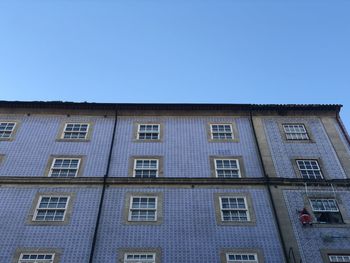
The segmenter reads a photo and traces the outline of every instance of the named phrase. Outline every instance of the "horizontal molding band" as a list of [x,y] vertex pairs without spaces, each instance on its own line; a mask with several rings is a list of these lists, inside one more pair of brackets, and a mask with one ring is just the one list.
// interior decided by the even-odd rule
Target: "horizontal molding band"
[[[121,177],[109,177],[105,181],[106,185],[117,185],[121,184],[123,185],[127,184],[134,185],[176,185],[219,185],[223,186],[232,185],[279,185],[283,186],[287,185],[304,186],[305,182],[309,186],[315,185],[322,186],[329,186],[330,184],[338,186],[350,186],[350,179],[315,180],[304,180],[301,178],[225,178],[168,178],[163,177],[155,178],[143,178]],[[38,184],[49,185],[104,185],[104,177],[87,177],[65,178],[39,177],[2,176],[0,179],[0,185],[12,184],[21,185],[36,185]]]

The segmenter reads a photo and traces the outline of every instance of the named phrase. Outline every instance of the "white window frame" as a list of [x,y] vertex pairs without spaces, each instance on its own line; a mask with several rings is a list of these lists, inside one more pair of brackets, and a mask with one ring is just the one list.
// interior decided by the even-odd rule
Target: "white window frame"
[[[61,137],[61,139],[68,140],[86,140],[89,132],[90,124],[88,123],[72,122],[68,122],[70,123],[65,123],[65,124]],[[75,134],[85,133],[85,134],[84,138],[66,138],[65,135],[66,133],[70,133]],[[80,125],[79,131],[67,131],[68,124],[69,125]],[[80,131],[82,125],[87,125],[86,131]]]
[[[310,140],[310,138],[307,132],[305,125],[301,123],[284,123],[283,125],[282,123],[284,134],[285,132],[286,139],[289,140],[293,141],[294,140],[301,140],[305,141]],[[301,131],[297,131],[296,128],[299,129],[303,130]],[[293,130],[290,130],[291,129]]]
[[[55,253],[43,253],[31,252],[29,253],[21,253],[19,258],[18,263],[38,263],[53,263],[55,259]],[[52,258],[50,259],[31,259],[23,258],[24,256],[28,256],[26,255],[33,256],[38,256],[36,257],[43,255],[44,257],[47,256],[52,256]]]
[[329,262],[333,263],[334,262],[350,262],[350,254],[329,254],[328,256]]
[[[156,261],[156,253],[140,252],[135,253],[131,252],[129,253],[125,253],[124,256],[124,263],[155,263]],[[151,254],[152,258],[153,259],[128,259],[128,256],[150,256]]]
[[[77,175],[78,175],[81,163],[81,158],[60,157],[54,157],[56,158],[53,158],[50,168],[48,176],[50,177],[61,178],[70,178],[77,177]],[[55,164],[57,160],[62,160],[62,161],[66,160],[70,160],[70,161],[74,160],[78,160],[78,163],[76,168],[74,168],[66,167],[68,168],[62,167],[59,168],[55,167]],[[75,176],[52,176],[53,172],[53,170],[76,170],[75,172]]]
[[[221,178],[241,178],[241,173],[240,168],[239,159],[231,158],[214,158],[214,162],[215,172],[216,177]],[[237,168],[218,168],[217,165],[217,161],[223,161],[221,162],[228,161],[235,161],[237,165]],[[219,177],[218,172],[218,170],[227,171],[236,171],[238,172],[238,176],[236,177],[231,176],[229,177],[223,176],[225,177]]]
[[[33,221],[38,222],[64,222],[66,215],[68,207],[70,200],[70,196],[62,195],[40,195],[36,206],[34,215],[33,216]],[[40,208],[40,205],[43,198],[67,198],[67,200],[64,208],[48,208],[50,207],[44,208]],[[62,220],[37,220],[37,218],[39,210],[58,211],[64,211],[63,215]]]
[[[4,130],[0,130],[0,139],[8,139],[12,138],[16,127],[17,123],[13,121],[0,121],[0,125],[6,124],[5,128]],[[13,128],[12,126],[11,130],[7,130],[6,128],[7,128],[9,124],[13,124]],[[4,136],[5,133],[6,135],[6,132],[10,132],[9,136]]]
[[[309,198],[309,201],[311,209],[314,215],[315,219],[316,222],[322,224],[343,224],[344,222],[344,218],[337,201],[335,198],[327,198],[322,197],[318,198]],[[321,206],[317,204],[317,203],[321,202]]]
[[[259,262],[257,253],[226,253],[226,263],[246,263],[244,262],[251,263],[257,263]],[[229,257],[231,256],[241,256],[245,257],[254,256],[254,259],[238,259],[230,260]]]
[[[212,123],[214,124],[210,124],[210,129],[211,139],[214,140],[232,140],[236,137],[234,137],[233,129],[233,125],[229,123]],[[228,126],[230,127],[230,131],[229,132],[225,131],[213,131],[213,126]],[[224,137],[226,138],[214,138],[214,133],[219,134],[224,134]],[[228,133],[232,134],[231,135],[231,138],[227,138],[226,135]]]
[[[158,196],[148,196],[136,195],[130,197],[130,201],[128,215],[128,221],[133,222],[156,222],[158,218]],[[133,202],[134,198],[148,198],[146,199],[154,198],[155,200],[155,207],[153,208],[133,208]],[[138,220],[132,219],[132,212],[133,210],[148,211],[154,211],[155,216],[153,220]]]
[[[220,209],[221,217],[221,221],[224,222],[249,222],[251,221],[248,204],[247,199],[245,196],[220,196],[219,199]],[[243,199],[244,201],[245,208],[223,208],[222,200],[223,198],[234,199]],[[224,220],[224,211],[244,211],[246,212],[247,220]]]
[[[320,166],[318,160],[312,159],[297,159],[296,162],[297,167],[299,171],[301,177],[305,179],[324,179],[324,177]],[[306,169],[308,168],[302,169],[300,166],[299,162],[303,162],[304,166],[305,164],[305,162],[315,162],[317,166],[317,168],[315,169]],[[306,173],[312,172],[315,178],[310,178],[310,176],[308,173],[307,177],[304,177],[304,174],[303,176],[302,171],[306,171]],[[318,171],[320,174],[320,178],[316,178],[316,176],[314,174],[315,171]]]
[[[311,198],[309,199],[311,207],[313,212],[329,212],[340,213],[339,207],[337,203],[336,199],[326,198]],[[324,204],[324,201],[328,201],[326,202],[332,201],[335,205],[336,209],[327,209]],[[321,201],[323,206],[326,208],[324,209],[316,209],[314,206],[312,201]]]
[[[137,140],[146,141],[153,141],[160,140],[160,124],[158,123],[142,123],[137,125]],[[158,128],[158,130],[156,131],[150,130],[152,131],[142,131],[140,130],[141,126],[157,126]],[[151,139],[144,138],[140,138],[140,134],[148,134],[146,133],[153,134],[157,134],[157,138],[155,139],[149,138]]]
[[[134,160],[133,173],[133,177],[136,177],[136,171],[156,171],[156,178],[159,177],[159,159],[153,158],[145,159],[147,158],[137,158],[135,159]],[[137,162],[139,161],[156,161],[156,168],[147,168],[143,167],[141,168],[137,168]],[[146,177],[141,176],[136,178],[154,178],[152,177]]]

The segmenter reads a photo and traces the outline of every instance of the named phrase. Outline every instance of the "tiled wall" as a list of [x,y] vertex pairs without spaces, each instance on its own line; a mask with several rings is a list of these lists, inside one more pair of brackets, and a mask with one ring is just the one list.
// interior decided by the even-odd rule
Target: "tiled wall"
[[[118,248],[162,248],[162,262],[173,263],[177,262],[186,263],[200,262],[213,263],[220,263],[220,250],[226,248],[257,248],[263,251],[265,262],[274,263],[283,263],[282,249],[279,241],[275,223],[265,188],[247,189],[217,189],[195,188],[138,188],[134,187],[122,188],[109,187],[106,192],[96,252],[95,257],[95,262],[116,262]],[[252,226],[227,226],[217,225],[214,206],[214,193],[249,193],[252,198],[254,211],[256,216],[256,224]],[[150,192],[163,193],[163,223],[159,225],[128,225],[123,222],[123,217],[126,192]]]
[[[0,154],[5,155],[3,162],[0,165],[0,176],[44,176],[50,155],[85,155],[84,166],[84,172],[82,176],[103,176],[106,169],[108,156],[112,135],[114,119],[112,118],[81,116],[74,116],[68,117],[64,115],[33,115],[29,116],[21,115],[0,115],[0,120],[18,121],[18,128],[13,141],[0,141]],[[91,140],[87,142],[67,142],[57,141],[61,127],[66,122],[92,122],[93,126]]]
[[[277,175],[279,177],[296,178],[297,176],[292,165],[292,157],[319,158],[322,160],[326,173],[330,178],[337,179],[342,179],[346,178],[343,170],[325,130],[321,121],[319,118],[313,118],[267,118],[264,120],[265,130]],[[285,123],[305,123],[310,129],[311,136],[313,137],[314,141],[310,143],[306,142],[288,142],[283,139],[278,125],[279,125],[278,121]]]
[[[315,224],[312,226],[305,226],[303,227],[298,218],[297,210],[301,210],[304,206],[304,201],[303,196],[305,195],[305,191],[301,190],[284,190],[283,194],[286,205],[287,205],[289,214],[302,258],[303,262],[312,263],[318,263],[323,262],[321,256],[320,249],[345,249],[350,247],[350,228],[346,227],[339,227],[328,225],[327,227],[323,226],[320,227]],[[339,195],[341,200],[337,200],[338,202],[342,202],[346,210],[346,215],[341,215],[343,216],[350,217],[350,192],[340,188],[337,192]],[[328,238],[332,236],[336,238]]]
[[[246,177],[262,177],[261,166],[259,162],[257,149],[254,140],[252,129],[248,118],[244,117],[237,118],[229,117],[119,117],[117,127],[115,145],[112,158],[111,171],[110,176],[120,177],[124,177],[128,176],[129,161],[131,156],[163,156],[164,160],[164,177],[211,177],[209,156],[213,155],[224,156],[242,156],[246,172]],[[238,130],[239,142],[208,142],[208,123],[231,123],[235,122]],[[164,132],[162,142],[136,142],[134,136],[134,123],[148,123],[146,122],[161,123]]]
[[[251,186],[240,189],[209,186],[205,188],[165,187],[154,188],[144,187],[118,187],[110,186],[106,190],[94,262],[115,263],[120,248],[136,248],[145,247],[160,248],[162,252],[162,262],[169,263],[220,262],[220,249],[255,248],[262,250],[266,263],[283,263],[283,254],[266,189]],[[184,178],[212,177],[209,156],[242,156],[246,177],[262,177],[262,170],[249,117],[180,116],[138,117],[122,116],[117,119],[116,135],[109,176],[114,177],[129,177],[130,158],[134,156],[162,156],[164,161],[164,177]],[[63,248],[61,262],[88,262],[101,188],[76,186],[55,188],[28,186],[0,188],[0,262],[9,262],[18,247],[44,248]],[[13,141],[0,141],[0,155],[6,156],[0,165],[0,176],[44,176],[50,155],[85,155],[82,177],[102,177],[106,169],[114,122],[113,117],[50,115],[0,115],[0,120],[19,121],[19,126]],[[295,118],[289,117],[266,117],[264,121],[264,127],[277,175],[281,177],[296,178],[291,159],[295,157],[320,158],[326,172],[331,178],[342,179],[345,175],[320,119],[316,117]],[[303,262],[314,263],[321,263],[320,248],[342,248],[348,240],[338,239],[332,242],[326,241],[322,237],[329,235],[350,236],[350,230],[345,228],[302,228],[295,211],[303,207],[303,190],[285,190],[284,197],[302,255]],[[36,192],[76,192],[71,220],[68,225],[58,226],[35,226],[26,223]],[[216,223],[214,200],[214,193],[243,193],[249,193],[252,198],[257,223],[252,226],[223,226]],[[130,192],[155,192],[163,194],[163,221],[161,225],[128,225],[123,222],[125,195]],[[93,122],[91,141],[86,142],[64,142],[56,140],[61,127],[66,122]],[[279,126],[281,122],[290,123],[306,123],[314,141],[310,143],[285,142],[282,137]],[[235,123],[238,131],[239,142],[212,142],[208,140],[208,123]],[[135,141],[135,123],[161,123],[163,133],[161,142],[145,142]],[[342,199],[350,212],[350,193],[342,191]],[[345,143],[345,137],[340,133],[341,138]]]
[[[115,144],[112,159],[110,177],[128,177],[130,157],[135,156],[164,156],[164,177],[211,177],[209,156],[242,156],[247,177],[261,177],[262,173],[251,125],[247,117],[193,117],[189,116],[177,117],[118,117]],[[44,176],[50,155],[81,155],[85,156],[82,176],[103,176],[106,169],[110,143],[112,136],[114,119],[101,117],[53,115],[1,115],[0,120],[15,120],[20,122],[14,140],[10,141],[0,141],[0,155],[5,155],[0,165],[0,176]],[[342,168],[320,120],[315,118],[268,118],[264,120],[265,130],[275,166],[279,177],[296,178],[291,159],[294,157],[317,157],[322,160],[323,168],[329,177],[339,179],[346,178]],[[56,140],[61,127],[66,122],[93,122],[93,127],[91,140],[87,142],[64,142]],[[282,139],[277,120],[288,123],[293,122],[306,123],[315,142],[307,143],[286,142]],[[234,121],[238,130],[239,142],[208,142],[208,123],[229,123]],[[163,128],[163,138],[161,142],[136,142],[134,136],[134,123],[159,122]],[[345,142],[344,136],[340,133],[341,139]]]
[[[54,248],[63,249],[62,253],[61,262],[88,262],[92,239],[101,192],[101,188],[95,187],[83,188],[79,187],[63,188],[34,187],[0,187],[0,237],[0,262],[12,262],[16,249],[23,248]],[[75,199],[72,204],[73,206],[69,224],[60,226],[51,226],[29,225],[28,220],[34,199],[37,193],[42,193],[44,192],[75,193]]]
[[[180,262],[184,263],[201,262],[215,263],[220,261],[220,250],[227,248],[256,248],[262,250],[266,262],[277,263],[283,262],[282,250],[278,238],[276,227],[270,207],[266,191],[262,189],[236,190],[230,189],[156,188],[121,188],[109,187],[106,192],[97,245],[97,250],[94,262],[115,263],[118,256],[117,252],[119,248],[155,247],[162,249],[162,262]],[[100,193],[101,188],[87,188],[77,187],[67,188],[29,187],[17,188],[7,187],[0,190],[1,210],[1,221],[0,262],[8,262],[18,248],[58,248],[63,250],[61,262],[87,262],[97,213]],[[72,204],[73,210],[69,224],[60,226],[41,226],[31,225],[27,223],[35,195],[40,192],[60,192],[75,193],[76,197]],[[214,193],[249,193],[252,198],[254,212],[256,216],[256,224],[252,226],[222,226],[217,224],[215,215],[214,202]],[[163,193],[163,223],[159,225],[127,225],[123,222],[125,199],[125,195],[129,192],[152,192]]]

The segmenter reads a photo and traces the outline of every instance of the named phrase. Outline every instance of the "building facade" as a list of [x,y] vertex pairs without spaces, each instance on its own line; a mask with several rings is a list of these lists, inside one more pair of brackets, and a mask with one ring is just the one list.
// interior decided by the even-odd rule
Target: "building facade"
[[350,262],[350,150],[349,137],[339,117],[340,105],[262,105],[240,104],[118,104],[51,102],[3,102],[0,107],[0,262],[27,263],[89,262],[158,263],[215,263]]

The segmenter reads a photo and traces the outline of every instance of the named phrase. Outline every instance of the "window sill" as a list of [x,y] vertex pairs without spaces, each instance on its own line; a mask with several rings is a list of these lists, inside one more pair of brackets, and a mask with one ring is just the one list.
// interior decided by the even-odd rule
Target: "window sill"
[[256,222],[254,221],[221,221],[217,224],[220,226],[256,226]]
[[317,222],[313,222],[312,226],[319,228],[348,228],[349,226],[348,224],[344,223],[325,223]]
[[90,139],[67,139],[59,138],[61,139],[56,139],[56,142],[90,142]]
[[162,139],[153,140],[141,139],[134,139],[133,142],[136,143],[158,143],[162,142]]

